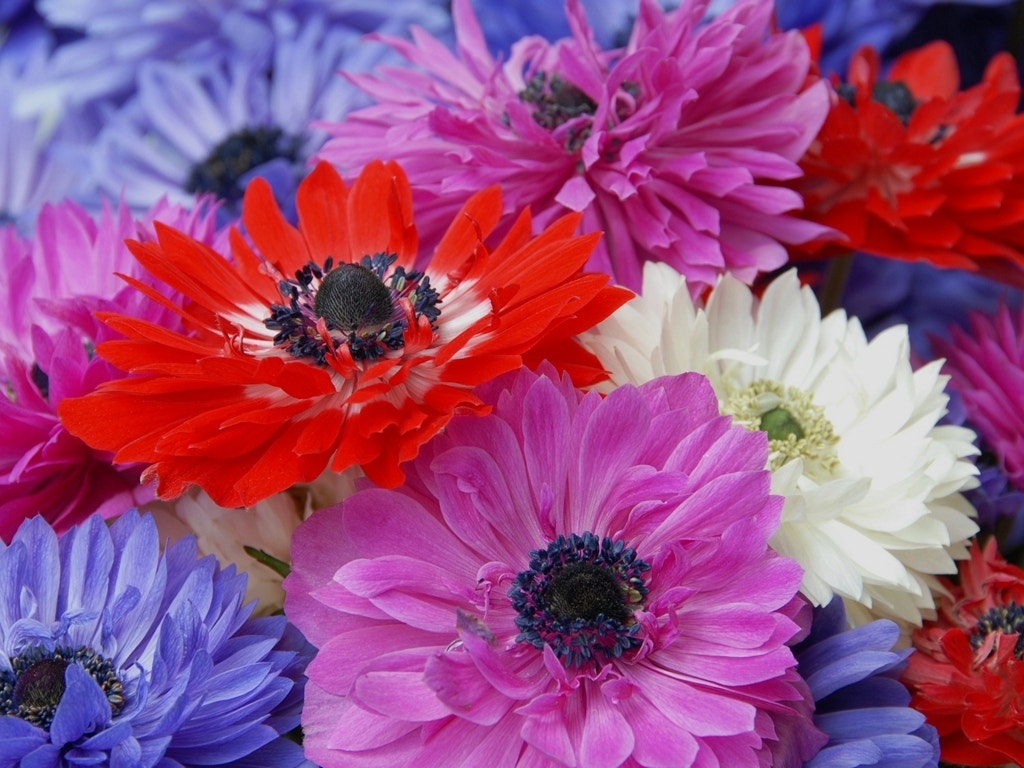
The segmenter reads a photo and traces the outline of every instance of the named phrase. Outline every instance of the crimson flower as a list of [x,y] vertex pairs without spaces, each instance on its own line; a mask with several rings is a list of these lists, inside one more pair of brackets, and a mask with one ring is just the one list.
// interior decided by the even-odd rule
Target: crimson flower
[[[805,215],[846,235],[841,247],[897,259],[927,261],[938,267],[977,270],[996,278],[1024,286],[1024,117],[1016,114],[1020,91],[1014,59],[1004,52],[993,57],[980,84],[960,92],[957,62],[949,44],[937,41],[897,58],[886,78],[881,78],[878,53],[866,46],[852,58],[846,83],[835,81],[830,114],[800,164],[805,175],[792,183],[805,199]],[[818,241],[797,249],[829,253],[837,244]]]
[[[471,388],[509,370],[549,357],[581,384],[602,377],[602,367],[571,338],[606,316],[630,296],[624,289],[609,287],[607,275],[580,273],[600,235],[573,236],[580,216],[563,216],[534,238],[527,211],[492,251],[482,243],[501,215],[501,191],[494,186],[475,194],[463,207],[424,270],[416,270],[417,242],[408,180],[397,164],[370,163],[349,188],[328,164],[319,164],[297,190],[298,228],[285,221],[266,182],[256,179],[244,195],[242,220],[253,246],[236,230],[230,239],[233,261],[176,230],[158,226],[158,242],[129,244],[138,261],[152,274],[192,300],[181,313],[185,332],[113,313],[101,318],[126,338],[99,345],[98,353],[133,376],[105,384],[89,395],[63,402],[59,413],[68,429],[95,447],[116,452],[116,461],[148,463],[144,478],[156,478],[158,495],[173,498],[195,483],[221,506],[249,506],[298,482],[311,481],[327,468],[338,471],[357,464],[378,485],[396,486],[405,478],[400,463],[415,456],[420,446],[443,427],[456,411],[487,411]],[[137,280],[125,278],[156,302],[165,300]]]
[[912,705],[939,731],[942,759],[953,764],[988,766],[1024,763],[1024,705],[1020,693],[1024,688],[1024,571],[1002,560],[993,537],[982,549],[975,541],[969,559],[962,564],[958,586],[946,582],[950,594],[942,600],[938,619],[915,631],[914,642],[918,652],[911,656],[904,680],[913,693]]

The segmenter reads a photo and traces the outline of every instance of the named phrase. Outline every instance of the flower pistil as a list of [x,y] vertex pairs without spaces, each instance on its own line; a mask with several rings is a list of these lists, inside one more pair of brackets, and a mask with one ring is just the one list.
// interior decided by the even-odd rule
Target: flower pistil
[[519,573],[509,594],[518,616],[515,621],[520,632],[516,639],[539,648],[549,645],[568,666],[581,667],[586,660],[601,664],[639,646],[639,625],[633,617],[634,611],[641,608],[648,592],[643,575],[651,567],[623,542],[585,532],[581,535],[559,536],[544,549],[532,551],[529,569]]

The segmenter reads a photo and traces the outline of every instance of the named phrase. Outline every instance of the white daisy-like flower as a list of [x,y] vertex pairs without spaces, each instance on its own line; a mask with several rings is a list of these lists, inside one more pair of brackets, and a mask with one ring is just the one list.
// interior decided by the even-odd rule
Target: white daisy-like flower
[[720,280],[703,306],[692,303],[684,279],[668,265],[648,263],[645,267],[642,294],[581,338],[612,374],[605,387],[644,382],[661,375],[697,371],[709,377],[724,412],[749,428],[768,433],[773,492],[786,496],[782,525],[771,542],[779,552],[798,561],[806,571],[801,589],[814,604],[825,605],[835,593],[845,598],[851,623],[860,624],[880,616],[915,625],[934,608],[932,591],[939,586],[935,575],[956,572],[955,559],[967,557],[967,541],[977,530],[973,509],[960,492],[976,485],[972,430],[937,423],[945,413],[948,400],[940,359],[912,370],[906,326],[891,327],[868,342],[859,321],[838,310],[823,318],[812,290],[800,286],[795,270],[777,277],[758,300],[748,287],[727,275]]

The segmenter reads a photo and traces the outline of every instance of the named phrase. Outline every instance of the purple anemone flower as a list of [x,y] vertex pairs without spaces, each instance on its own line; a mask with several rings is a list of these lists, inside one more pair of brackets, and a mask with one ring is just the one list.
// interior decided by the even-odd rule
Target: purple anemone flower
[[802,35],[772,32],[772,0],[746,0],[710,22],[703,23],[707,0],[688,0],[667,14],[652,0],[643,0],[625,47],[605,50],[596,43],[578,0],[566,4],[572,37],[552,43],[533,36],[517,42],[505,64],[493,59],[468,0],[452,4],[457,43],[454,53],[420,29],[413,32],[413,41],[390,41],[417,69],[382,68],[374,75],[349,75],[376,103],[326,127],[332,136],[319,155],[351,174],[370,160],[383,155],[400,162],[412,181],[421,238],[434,243],[468,195],[485,185],[502,184],[505,215],[529,206],[541,225],[570,210],[583,212],[583,229],[604,232],[590,266],[610,274],[622,285],[638,290],[644,260],[666,261],[684,274],[695,291],[712,284],[720,273],[731,272],[745,282],[786,262],[786,244],[826,235],[826,230],[790,215],[802,207],[801,197],[777,183],[800,174],[797,164],[828,112],[828,89],[824,82],[807,83],[811,57]]
[[76,145],[94,140],[100,126],[92,110],[85,108],[38,115],[21,115],[16,108],[19,97],[38,88],[53,45],[48,34],[26,35],[13,50],[9,39],[0,44],[0,224],[15,223],[22,232],[29,232],[43,204],[83,193],[88,189],[85,175],[71,154],[64,151],[66,144]]
[[341,66],[363,70],[390,52],[383,45],[360,45],[361,32],[333,24],[326,14],[301,19],[278,12],[271,17],[272,49],[267,55],[230,55],[186,63],[147,60],[138,68],[137,94],[109,118],[94,146],[84,147],[96,186],[106,194],[121,195],[134,209],[144,209],[163,196],[184,205],[197,193],[211,193],[223,202],[222,222],[236,214],[247,182],[256,175],[268,179],[283,210],[293,212],[296,184],[304,176],[310,156],[321,146],[326,134],[310,127],[310,121],[340,118],[353,104],[364,100],[355,88],[336,75]]
[[316,512],[294,533],[284,611],[320,650],[308,670],[303,728],[306,755],[323,766],[595,766],[727,765],[738,768],[768,764],[777,734],[774,718],[791,715],[798,741],[812,754],[820,744],[787,642],[798,629],[800,567],[766,546],[779,521],[782,499],[768,495],[767,439],[722,417],[708,380],[698,374],[664,377],[639,387],[621,386],[606,397],[574,391],[568,377],[558,380],[522,369],[480,389],[494,410],[486,417],[457,417],[411,462],[406,485],[393,490],[363,487],[340,505]]
[[274,766],[280,768],[308,765],[299,746],[284,735],[299,723],[302,700],[302,671],[308,659],[307,643],[283,616],[250,619],[253,604],[243,605],[245,577],[218,567],[213,556],[197,560],[195,541],[189,536],[162,551],[153,519],[130,511],[108,527],[100,516],[93,516],[60,537],[38,516],[23,523],[8,546],[0,543],[0,713],[0,765],[64,768],[99,764],[124,768],[203,766]]
[[853,768],[857,766],[875,766],[879,768],[936,768],[939,756],[939,742],[935,729],[926,723],[923,715],[910,707],[910,694],[899,678],[912,651],[892,649],[900,636],[896,623],[883,619],[848,630],[842,598],[836,597],[827,606],[815,608],[809,635],[794,647],[799,672],[809,685],[815,701],[814,723],[828,736],[828,743],[806,764],[806,768]]

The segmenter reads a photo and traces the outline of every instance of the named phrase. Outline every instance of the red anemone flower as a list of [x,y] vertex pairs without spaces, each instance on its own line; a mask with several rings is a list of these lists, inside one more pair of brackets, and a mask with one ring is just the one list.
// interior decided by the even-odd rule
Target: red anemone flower
[[[846,237],[841,248],[911,261],[924,260],[938,267],[977,270],[997,278],[1024,286],[1024,117],[1016,114],[1020,91],[1014,59],[1004,52],[993,57],[980,84],[960,92],[957,62],[949,44],[936,41],[897,58],[886,79],[880,79],[879,55],[868,46],[859,50],[850,63],[847,83],[834,82],[831,113],[800,163],[805,175],[792,184],[804,196],[806,217],[840,231]],[[836,251],[836,243],[819,241],[795,249],[826,256]]]
[[[200,486],[221,506],[249,506],[298,482],[312,481],[326,468],[338,471],[357,464],[377,484],[396,487],[405,478],[401,465],[458,412],[486,412],[471,388],[506,371],[548,357],[582,385],[602,378],[602,366],[571,338],[608,315],[632,295],[608,284],[608,276],[580,272],[600,235],[573,236],[580,216],[562,217],[534,238],[527,211],[492,251],[482,244],[501,214],[500,189],[491,187],[474,195],[461,210],[424,271],[416,271],[417,239],[407,178],[397,164],[373,162],[349,188],[327,163],[319,164],[297,190],[298,229],[285,222],[267,183],[257,178],[244,195],[242,221],[255,249],[236,231],[232,232],[232,261],[182,233],[158,225],[158,242],[128,244],[144,268],[191,300],[182,311],[185,334],[115,313],[100,318],[126,338],[99,345],[98,353],[133,376],[106,384],[85,397],[64,401],[59,413],[67,428],[94,447],[115,451],[117,462],[144,462],[161,498],[176,497],[192,484]],[[152,299],[174,309],[161,295],[134,279],[124,278]]]
[[1024,571],[1000,558],[994,537],[982,549],[975,541],[968,559],[961,564],[959,586],[944,582],[949,594],[942,600],[938,619],[913,633],[917,652],[910,657],[904,679],[913,694],[912,706],[924,714],[940,735],[942,761],[971,766],[1001,766],[1010,762],[1024,765],[1024,659]]

